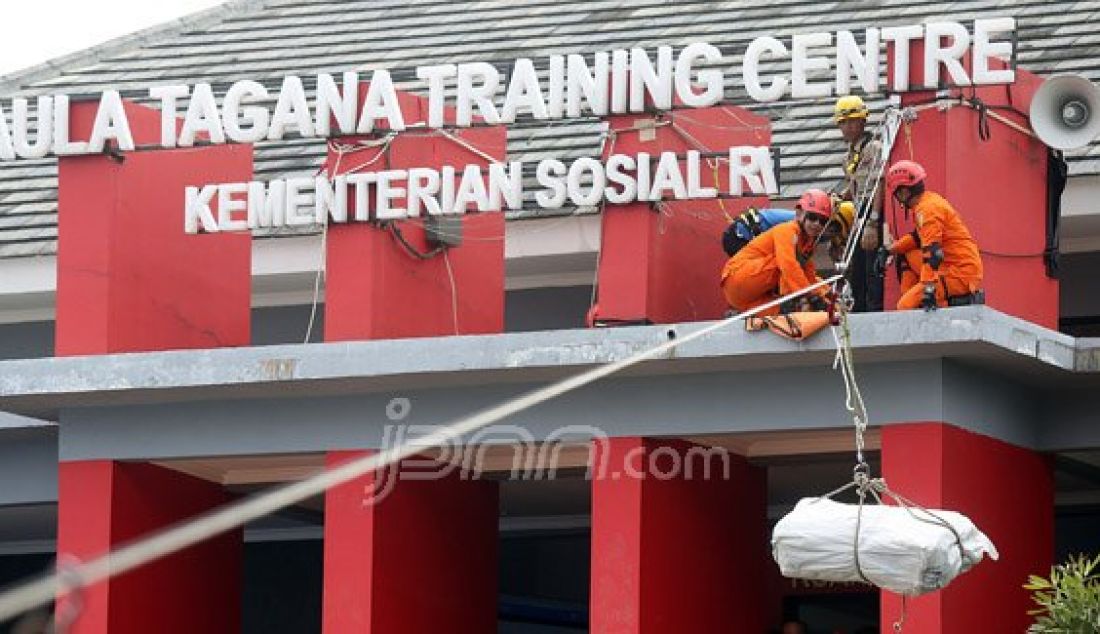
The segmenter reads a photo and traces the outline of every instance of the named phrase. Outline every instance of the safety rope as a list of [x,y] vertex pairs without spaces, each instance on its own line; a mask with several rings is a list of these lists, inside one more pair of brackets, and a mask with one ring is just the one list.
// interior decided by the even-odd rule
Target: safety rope
[[[721,178],[720,175],[720,162],[716,160],[712,162],[708,159],[708,163],[713,168],[714,180],[714,185],[715,189],[720,189]],[[724,203],[723,199],[720,195],[717,199],[721,213],[722,213],[724,218],[728,223],[732,223],[735,219],[730,215]]]
[[[586,315],[591,317],[591,325],[595,325],[596,316],[594,313],[598,298],[599,276],[603,251],[603,240],[598,240],[596,255],[596,264],[594,268],[589,307]],[[601,139],[600,157],[613,155],[619,133],[627,131],[628,129],[617,130],[609,127]],[[606,196],[601,197],[599,212],[600,216],[606,209]]]
[[588,385],[646,361],[663,357],[678,347],[728,327],[733,324],[835,283],[840,276],[831,277],[744,312],[710,324],[684,335],[673,338],[619,360],[600,365],[464,417],[454,419],[425,435],[396,446],[352,460],[312,476],[227,505],[139,539],[77,566],[67,575],[55,572],[0,593],[0,622],[53,601],[57,596],[120,575],[244,525],[254,520],[321,494],[329,489],[404,460],[433,447],[448,446],[491,424]]
[[410,257],[419,260],[429,260],[439,255],[446,249],[441,245],[429,251],[424,252],[419,250],[406,239],[397,222],[389,221],[384,224],[388,230],[396,241]]
[[[317,174],[327,171],[330,180],[339,175],[356,173],[374,164],[383,157],[398,134],[394,131],[376,139],[359,140],[352,144],[342,143],[334,140],[328,141],[328,148],[336,154],[336,161],[333,167],[329,168],[327,164],[323,164],[318,170]],[[347,156],[378,148],[378,152],[364,163],[340,172],[339,167],[345,156]]]
[[913,140],[912,121],[904,121],[904,129],[909,158],[909,160],[915,160],[915,153],[913,145]]
[[[952,534],[964,568],[976,563],[967,555],[958,531],[944,518],[889,488],[884,478],[873,478],[865,454],[866,445],[865,436],[868,424],[868,416],[865,402],[856,376],[849,318],[850,307],[839,301],[836,306],[839,324],[831,328],[837,350],[832,368],[840,370],[845,388],[845,407],[852,419],[854,430],[856,457],[852,481],[821,497],[830,499],[849,489],[855,489],[858,499],[855,533],[853,537],[853,559],[858,576],[869,584],[874,585],[867,577],[861,564],[859,544],[863,523],[863,509],[869,496],[880,506],[886,496],[898,506],[905,509],[912,519],[948,530]],[[900,633],[905,622],[907,606],[903,595],[903,606],[899,620],[894,623],[894,631]]]
[[932,108],[945,112],[959,106],[968,107],[977,111],[979,115],[979,136],[984,142],[992,137],[988,121],[996,121],[1015,131],[1032,138],[1038,139],[1038,135],[1029,127],[1020,124],[996,111],[1003,110],[1014,112],[1026,119],[1027,115],[1012,106],[992,105],[974,95],[967,97],[960,95],[952,96],[940,95],[932,100],[909,106],[916,112]]
[[700,141],[693,135],[676,122],[676,119],[669,119],[672,129],[684,139],[698,151],[703,152],[709,151],[708,147]]
[[[422,133],[401,133],[392,130],[378,138],[357,140],[352,144],[329,139],[327,146],[335,155],[335,159],[331,167],[327,162],[318,169],[317,174],[326,172],[331,181],[337,176],[361,172],[384,159],[388,159],[390,147],[400,134],[407,134],[411,136],[440,136],[446,138],[488,162],[498,164],[502,162],[445,128]],[[320,300],[321,287],[327,265],[327,237],[329,229],[329,218],[326,213],[321,224],[320,252],[312,292],[311,308],[304,339],[305,344],[310,342],[316,321]],[[442,247],[428,252],[421,252],[407,241],[395,223],[389,223],[388,227],[392,235],[407,253],[418,259],[429,259],[437,255],[442,251]],[[374,155],[365,161],[342,171],[340,169],[345,157],[372,149],[378,150]],[[457,335],[457,307],[456,292],[452,277],[452,311]],[[480,238],[484,240],[504,240],[503,235],[498,238]],[[448,259],[447,264],[449,270],[450,264]]]
[[459,335],[457,286],[452,266],[449,256],[449,249],[444,248],[442,253],[445,267],[448,277],[450,286],[451,296],[452,319],[453,331],[455,335]]
[[495,164],[499,164],[503,161],[501,161],[453,133],[444,129],[439,129],[438,134],[448,139],[464,148],[490,163]]
[[895,634],[901,634],[908,614],[908,597],[902,594],[901,598],[902,606],[898,620],[893,623],[892,626]]
[[11,634],[67,634],[83,613],[87,600],[85,587],[79,574],[74,568],[80,564],[79,559],[71,555],[60,555],[55,564],[56,573],[74,588],[73,590],[59,595],[52,610],[44,608],[30,613],[11,625]]
[[[396,133],[390,133],[378,139],[360,140],[353,144],[347,144],[329,140],[328,147],[337,154],[331,167],[326,163],[319,168],[317,174],[326,171],[330,180],[341,174],[340,168],[345,156],[371,149],[378,148],[375,156],[363,163],[347,170],[344,174],[359,172],[386,157],[391,144],[396,137]],[[327,237],[329,229],[329,215],[325,214],[322,222],[317,269],[315,275],[312,292],[311,308],[303,343],[310,343],[315,324],[320,300],[321,286],[327,267]]]
[[866,445],[864,435],[866,431],[868,417],[865,402],[856,377],[852,348],[848,312],[848,307],[841,303],[836,308],[839,325],[831,328],[837,350],[833,365],[834,370],[840,369],[845,389],[845,408],[850,413],[855,430],[856,458],[856,466],[866,464],[864,453]]
[[715,130],[728,131],[747,131],[752,132],[759,138],[763,137],[763,132],[770,132],[770,125],[756,125],[746,122],[742,119],[727,106],[722,106],[720,110],[732,118],[739,122],[739,125],[724,125],[700,120],[683,114],[679,112],[668,115],[677,120],[686,122],[690,124]]

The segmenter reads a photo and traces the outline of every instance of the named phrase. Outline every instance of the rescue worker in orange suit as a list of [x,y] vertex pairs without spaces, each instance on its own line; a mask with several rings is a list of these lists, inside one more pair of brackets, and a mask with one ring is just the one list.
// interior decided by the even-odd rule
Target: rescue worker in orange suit
[[925,188],[926,170],[914,161],[902,160],[891,166],[887,173],[887,187],[890,193],[914,218],[916,229],[889,245],[890,254],[905,258],[911,271],[902,278],[901,297],[898,302],[898,311],[922,308],[926,311],[948,306],[983,303],[981,288],[983,269],[978,246],[956,210],[940,195]]
[[[747,311],[786,295],[805,289],[819,280],[813,259],[815,248],[832,216],[832,203],[828,194],[821,190],[811,189],[804,193],[796,206],[796,219],[778,225],[756,237],[726,262],[721,275],[721,287],[728,304],[739,312]],[[788,305],[772,307],[758,314],[765,316],[798,310],[825,310],[827,289],[820,287],[813,292]]]

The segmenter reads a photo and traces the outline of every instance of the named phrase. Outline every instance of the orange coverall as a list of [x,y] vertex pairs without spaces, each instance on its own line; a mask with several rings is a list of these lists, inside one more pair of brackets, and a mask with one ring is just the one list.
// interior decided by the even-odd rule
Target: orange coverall
[[[813,258],[814,240],[802,234],[797,219],[780,224],[756,237],[726,262],[722,271],[720,284],[728,304],[738,311],[746,311],[785,295],[805,288],[818,281]],[[779,307],[775,306],[759,314],[763,316],[779,315]],[[820,289],[819,295],[825,296],[825,289]]]
[[[948,298],[972,293],[980,289],[983,276],[983,268],[977,244],[955,210],[946,199],[930,190],[922,194],[912,209],[915,215],[916,231],[897,240],[889,249],[894,255],[906,257],[914,271],[919,271],[919,275],[903,275],[901,290],[902,294],[897,306],[899,311],[920,308],[925,284],[934,282],[938,307],[946,307]],[[931,252],[934,244],[939,244],[943,251],[943,260],[938,269],[933,269],[930,263]],[[923,255],[919,260],[913,256]]]

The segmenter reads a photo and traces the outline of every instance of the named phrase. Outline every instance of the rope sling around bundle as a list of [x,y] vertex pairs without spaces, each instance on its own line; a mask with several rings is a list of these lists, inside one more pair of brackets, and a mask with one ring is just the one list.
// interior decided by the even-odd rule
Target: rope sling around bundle
[[[870,467],[864,457],[866,421],[866,409],[855,377],[847,308],[840,303],[839,326],[832,328],[838,346],[835,367],[841,371],[846,390],[846,408],[852,416],[855,428],[856,460],[852,481],[820,497],[804,498],[776,524],[772,536],[773,555],[784,577],[840,583],[865,583],[902,595],[902,611],[892,629],[901,633],[907,614],[907,598],[940,590],[989,555],[995,561],[1000,555],[991,541],[964,515],[952,511],[927,509],[891,489],[883,478],[872,477]],[[844,504],[833,498],[852,489],[859,499],[856,504]]]
[[[842,583],[866,583],[908,597],[932,592],[947,586],[952,580],[981,561],[986,554],[995,560],[1000,556],[992,542],[963,514],[945,510],[930,510],[891,490],[884,479],[873,477],[864,453],[868,415],[855,373],[849,317],[851,303],[847,291],[838,281],[833,295],[849,301],[836,301],[837,319],[831,329],[837,349],[833,367],[841,373],[846,392],[845,405],[855,428],[856,461],[852,481],[822,496],[803,499],[775,525],[772,537],[773,556],[785,577]],[[861,183],[857,218],[850,233],[839,270],[847,271],[866,224],[900,126],[915,119],[916,110],[889,108],[874,135],[882,141],[882,152],[867,175],[868,182]],[[859,500],[853,504],[840,503],[833,498],[852,489]],[[894,625],[895,632],[902,632],[907,604],[903,601],[902,615]]]

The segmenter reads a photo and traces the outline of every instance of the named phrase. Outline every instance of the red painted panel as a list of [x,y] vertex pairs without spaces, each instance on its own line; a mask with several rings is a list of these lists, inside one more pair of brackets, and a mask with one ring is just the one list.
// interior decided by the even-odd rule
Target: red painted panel
[[[72,634],[145,634],[152,632],[171,634],[235,634],[240,631],[242,535],[239,529],[88,589],[79,619],[71,629]],[[62,462],[59,466],[59,504],[58,553],[88,560],[114,547],[227,502],[227,498],[220,486],[146,463],[123,463],[101,460],[95,461]]]
[[[457,634],[482,634],[496,630],[498,493],[495,482],[463,480],[456,472],[430,480],[386,480],[373,473],[327,492],[325,514],[323,628],[324,634],[434,634],[443,630]],[[328,454],[330,467],[367,454],[359,451],[341,451]],[[368,491],[388,491],[379,501],[368,503]]]
[[[606,206],[603,215],[596,320],[604,323],[643,322],[667,323],[720,318],[727,307],[718,286],[718,275],[726,258],[719,238],[729,222],[749,206],[767,207],[768,197],[752,197],[734,200],[669,201],[658,208],[646,202]],[[771,138],[769,119],[734,106],[720,106],[680,111],[666,115],[660,126],[642,131],[630,130],[647,117],[624,115],[605,118],[612,131],[618,131],[604,150],[604,159],[612,153],[634,155],[644,152],[655,157],[667,150],[683,155],[689,150],[726,153],[730,147],[749,145],[768,146]],[[728,192],[728,162],[722,161],[716,178],[712,165],[704,165],[700,185]]]
[[[1026,591],[1021,587],[1029,575],[1048,572],[1053,556],[1053,479],[1048,459],[1037,453],[941,423],[915,423],[884,427],[882,442],[883,474],[893,489],[922,505],[959,511],[972,519],[992,540],[1002,556],[998,562],[984,561],[940,592],[910,601],[906,633],[963,634],[973,632],[1023,632],[1031,621],[1025,612],[1032,607]],[[882,627],[885,632],[900,613],[900,601],[895,595],[883,593]]]
[[[498,212],[466,216],[463,220],[463,245],[447,252],[455,285],[452,289],[446,261],[441,255],[428,260],[418,260],[406,253],[389,232],[365,224],[334,226],[329,228],[325,307],[325,340],[330,341],[493,333],[503,331],[503,252],[504,216]],[[401,223],[401,231],[405,238],[422,252],[428,249],[421,224],[415,221]]]
[[[325,341],[494,333],[503,331],[504,293],[504,214],[493,212],[463,216],[463,245],[447,250],[447,260],[441,255],[423,260],[409,254],[390,231],[370,222],[330,226],[327,240],[325,326]],[[335,174],[421,167],[438,169],[450,164],[460,170],[469,163],[486,167],[489,162],[482,154],[504,161],[506,153],[506,131],[504,127],[482,127],[447,132],[425,131],[406,132],[396,137],[383,152],[375,147],[340,156],[336,150],[330,150],[327,166]],[[403,115],[409,125],[426,119],[426,99],[399,92]],[[422,217],[396,223],[403,236],[421,252],[427,252]],[[351,145],[364,137],[336,138],[336,143]],[[453,120],[453,110],[447,110],[447,117]]]
[[[161,141],[161,112],[157,109],[147,107],[123,99],[123,107],[135,146],[159,145]],[[73,141],[86,141],[90,138],[99,105],[99,100],[70,102],[69,139]],[[177,133],[182,125],[181,119],[177,123]],[[112,141],[111,145],[118,145]]]
[[776,615],[779,606],[770,604],[767,584],[763,583],[770,561],[767,543],[765,474],[737,456],[729,456],[729,478],[725,479],[720,459],[712,458],[713,471],[706,477],[698,447],[681,441],[633,438],[617,438],[596,446],[596,464],[607,469],[593,480],[591,612],[590,630],[604,634],[650,634],[692,632],[763,632]]
[[252,176],[252,146],[222,146],[181,150],[145,151],[126,154],[121,162],[102,155],[59,158],[59,224],[56,354],[69,355],[246,345],[250,342],[251,241],[247,233],[188,235],[183,232],[185,186],[249,181]]
[[[904,128],[891,160],[914,159],[929,171],[928,187],[944,195],[956,207],[979,244],[985,270],[984,288],[989,306],[1052,329],[1058,328],[1059,282],[1047,277],[1043,254],[1046,236],[1047,188],[1047,149],[1043,143],[992,119],[988,121],[991,137],[984,141],[978,136],[979,113],[971,107],[957,106],[945,111],[925,108],[907,133]],[[967,97],[976,95],[996,113],[1026,126],[1030,101],[1043,79],[1018,68],[1016,83],[1011,86],[990,86],[964,90]],[[929,92],[914,92],[903,96],[903,105],[913,105],[928,101],[935,96]],[[898,209],[886,218],[898,217],[894,235],[910,231],[913,226]],[[898,295],[896,278],[887,275],[887,306],[896,305]],[[911,59],[922,60],[924,43],[913,43]],[[911,65],[912,81],[919,81],[922,71]]]
[[599,254],[598,289],[596,319],[605,323],[645,321],[648,317],[651,291],[650,281],[652,268],[650,255],[654,239],[652,235],[656,230],[656,218],[648,203],[634,203],[626,205],[607,206],[601,218],[601,250]]

